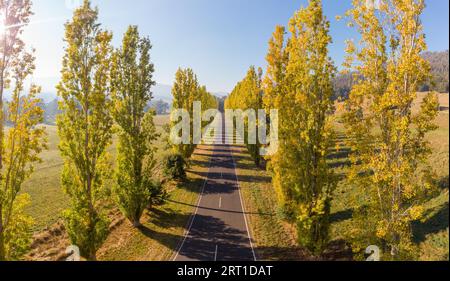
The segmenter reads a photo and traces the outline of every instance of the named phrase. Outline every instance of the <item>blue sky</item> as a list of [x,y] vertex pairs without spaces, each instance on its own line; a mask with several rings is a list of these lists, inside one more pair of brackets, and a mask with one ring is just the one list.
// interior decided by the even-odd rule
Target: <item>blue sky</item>
[[[114,43],[117,47],[127,26],[131,24],[139,26],[141,34],[149,37],[153,43],[152,59],[156,67],[155,79],[158,83],[170,85],[178,67],[192,67],[197,74],[201,83],[206,85],[211,92],[229,92],[238,81],[242,79],[250,65],[264,66],[268,40],[277,24],[286,25],[295,11],[308,2],[304,0],[128,0],[95,0],[92,2],[100,8],[100,21],[104,27],[114,32]],[[26,29],[24,36],[27,43],[36,49],[37,69],[33,80],[44,85],[44,91],[52,91],[54,81],[58,80],[63,48],[64,22],[71,18],[72,12],[70,3],[80,0],[34,0],[34,14],[31,25]],[[449,0],[428,0],[423,19],[429,49],[435,51],[447,50],[449,46]],[[358,36],[351,31],[343,21],[337,22],[334,16],[343,14],[350,6],[351,0],[323,0],[325,13],[331,22],[331,31],[334,41],[329,53],[339,66],[342,62],[344,53],[344,40]]]

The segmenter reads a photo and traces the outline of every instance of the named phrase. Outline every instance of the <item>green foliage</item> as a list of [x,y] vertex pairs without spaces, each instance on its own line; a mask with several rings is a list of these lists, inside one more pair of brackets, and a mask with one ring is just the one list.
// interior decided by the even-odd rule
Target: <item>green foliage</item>
[[111,144],[113,120],[110,113],[111,101],[109,97],[111,60],[112,47],[111,46],[112,34],[102,30],[97,22],[98,11],[91,8],[90,1],[85,0],[83,5],[75,11],[72,21],[66,24],[65,40],[66,44],[62,70],[62,79],[57,87],[62,114],[58,116],[57,121],[61,153],[65,161],[62,177],[62,187],[71,199],[71,209],[65,212],[66,228],[73,243],[80,247],[81,254],[88,259],[95,260],[97,249],[106,238],[108,222],[102,212],[101,204],[104,181],[109,175],[111,168],[107,159],[106,148]]
[[186,178],[186,174],[185,169],[186,163],[182,155],[177,153],[173,153],[168,155],[163,159],[163,172],[165,176],[171,179],[176,180],[183,180]]
[[109,232],[109,224],[108,219],[105,215],[90,211],[89,207],[80,206],[78,210],[72,209],[64,211],[63,215],[65,219],[67,232],[72,243],[80,248],[81,255],[90,259],[91,260],[95,260],[95,254],[99,248],[100,248]]
[[158,206],[163,205],[166,200],[168,199],[169,195],[167,191],[165,189],[163,185],[160,181],[153,181],[149,189],[150,199],[148,205],[149,210],[155,206]]
[[4,236],[5,254],[6,260],[19,260],[28,252],[30,245],[32,241],[31,232],[31,228],[33,224],[33,219],[28,215],[23,212],[26,206],[30,204],[31,200],[29,194],[20,194],[15,199],[11,213],[9,215],[9,222],[4,231],[5,235]]
[[152,80],[154,67],[150,60],[150,53],[151,45],[148,38],[140,38],[137,26],[130,26],[123,39],[122,48],[116,51],[113,58],[112,73],[112,96],[114,104],[112,114],[118,126],[119,143],[118,147],[117,160],[118,165],[116,175],[117,185],[114,190],[116,195],[118,204],[121,210],[134,226],[140,226],[140,219],[151,198],[151,191],[153,186],[152,175],[155,164],[154,155],[156,151],[153,144],[158,137],[153,120],[154,115],[152,111],[146,113],[146,107],[152,98],[151,87],[156,83]]

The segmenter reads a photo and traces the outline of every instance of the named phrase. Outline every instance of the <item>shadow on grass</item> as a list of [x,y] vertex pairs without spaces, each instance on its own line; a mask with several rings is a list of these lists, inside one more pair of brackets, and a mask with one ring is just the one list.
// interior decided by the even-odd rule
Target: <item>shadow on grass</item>
[[[167,229],[170,228],[186,228],[188,220],[189,221],[191,217],[191,215],[189,214],[181,214],[176,212],[172,212],[164,210],[159,209],[156,209],[152,210],[149,216],[149,222],[161,228]],[[168,200],[168,202],[173,202],[169,200]]]
[[449,175],[448,175],[446,176],[445,176],[437,180],[437,185],[440,189],[444,190],[445,189],[449,189]]
[[328,164],[328,167],[332,169],[343,168],[348,168],[352,166],[352,162],[348,159],[340,159],[336,161],[336,160],[333,161]]
[[435,234],[445,230],[449,228],[449,204],[447,201],[437,212],[433,214],[430,218],[423,222],[419,221],[414,222],[412,225],[414,240],[416,243],[420,243],[426,240],[426,236],[431,234]]
[[183,181],[177,182],[177,188],[179,188],[193,193],[200,194],[202,190],[202,187],[204,183],[204,179],[200,178],[196,179],[187,179]]
[[351,149],[347,148],[343,148],[338,150],[334,149],[329,150],[329,153],[327,158],[330,160],[341,159],[348,159],[350,155],[351,151]]
[[183,237],[179,235],[176,235],[168,233],[163,233],[155,231],[145,226],[140,226],[138,229],[142,234],[149,238],[157,241],[161,244],[174,251],[177,250],[179,243]]
[[336,223],[352,219],[353,215],[353,210],[349,209],[346,210],[331,214],[330,219],[330,223]]

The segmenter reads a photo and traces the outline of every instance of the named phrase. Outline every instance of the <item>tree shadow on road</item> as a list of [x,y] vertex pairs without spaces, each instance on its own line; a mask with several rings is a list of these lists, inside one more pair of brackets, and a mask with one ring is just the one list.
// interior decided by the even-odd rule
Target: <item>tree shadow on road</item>
[[247,231],[243,229],[238,229],[230,226],[221,219],[211,216],[197,214],[187,237],[179,251],[180,260],[212,261],[216,260],[221,261],[253,261],[253,254]]
[[[241,212],[229,210],[220,209],[201,207],[198,208],[201,209],[202,209],[214,211],[218,211],[226,213],[232,213],[241,214],[243,213]],[[256,213],[246,212],[242,214],[249,215],[266,216],[276,216],[276,214],[274,213],[266,213],[260,212],[262,213]],[[197,205],[194,205],[180,202],[171,200],[170,199],[167,201],[176,204],[184,205],[186,206],[197,207]]]

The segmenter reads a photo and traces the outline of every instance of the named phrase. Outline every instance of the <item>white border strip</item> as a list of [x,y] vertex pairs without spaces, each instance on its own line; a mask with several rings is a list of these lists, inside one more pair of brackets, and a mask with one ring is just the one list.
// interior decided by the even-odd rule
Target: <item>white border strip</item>
[[241,205],[243,212],[244,219],[248,235],[250,245],[252,250],[254,261],[256,262],[257,260],[253,245],[252,238],[250,233],[248,224],[247,219],[246,210],[244,204],[243,198],[241,192],[241,187],[236,168],[236,164],[233,152],[230,145],[229,147],[230,153],[232,157],[235,174],[236,179],[238,187],[239,194],[241,203]]

